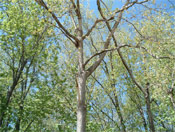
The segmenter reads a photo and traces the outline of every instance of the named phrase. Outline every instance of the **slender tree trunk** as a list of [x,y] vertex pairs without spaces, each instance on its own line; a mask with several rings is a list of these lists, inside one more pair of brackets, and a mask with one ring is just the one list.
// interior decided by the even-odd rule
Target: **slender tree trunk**
[[151,109],[151,104],[149,90],[149,84],[147,84],[145,95],[146,104],[148,117],[149,124],[150,132],[155,132],[154,121],[153,115]]
[[78,51],[78,59],[79,63],[78,72],[77,84],[78,82],[77,95],[78,95],[77,97],[78,101],[77,99],[78,104],[77,109],[77,132],[85,132],[86,126],[86,102],[85,104],[86,98],[85,96],[86,92],[86,83],[87,77],[86,72],[84,66],[84,62],[83,45],[82,34],[82,30],[80,30],[79,33],[79,42],[78,46],[79,44]]
[[120,120],[120,125],[122,126],[121,130],[123,131],[121,132],[126,132],[126,129],[123,118],[119,104],[118,97],[114,92],[115,100],[115,104],[116,110]]
[[8,106],[10,102],[11,97],[16,86],[19,79],[19,76],[17,79],[15,78],[13,83],[10,89],[7,93],[7,96],[5,101],[6,101],[5,105],[3,107],[0,117],[0,126],[1,128],[3,124],[3,120],[5,115],[5,111],[6,111]]
[[25,61],[23,55],[23,53],[21,57],[22,62],[21,63],[21,67],[19,67],[19,69],[16,74],[17,75],[13,77],[13,82],[12,86],[11,86],[9,91],[7,93],[6,102],[4,106],[3,105],[3,109],[0,116],[0,127],[2,127],[3,121],[3,119],[5,115],[5,110],[6,112],[8,105],[9,107],[10,100],[12,96],[14,90],[17,85],[22,73],[27,62],[27,58]]
[[173,88],[174,84],[174,82],[172,86],[168,91],[168,95],[170,95],[170,102],[171,102],[174,109],[175,109],[175,105],[174,94],[173,95],[174,91]]
[[142,107],[140,105],[136,107],[138,107],[138,110],[143,121],[143,125],[145,130],[145,132],[148,132],[147,125],[144,115]]
[[153,117],[151,110],[150,104],[150,100],[146,99],[147,113],[148,114],[149,126],[151,132],[155,132],[154,124]]

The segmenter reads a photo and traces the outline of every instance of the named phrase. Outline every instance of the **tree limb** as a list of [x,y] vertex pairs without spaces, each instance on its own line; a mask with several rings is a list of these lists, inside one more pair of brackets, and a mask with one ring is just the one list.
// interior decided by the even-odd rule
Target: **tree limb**
[[93,55],[87,60],[86,61],[84,64],[85,67],[89,61],[96,56],[99,55],[103,54],[104,52],[113,51],[123,47],[127,47],[131,45],[121,45],[116,48],[109,49],[105,49],[101,51],[96,53]]
[[89,35],[99,22],[105,21],[102,19],[97,19],[93,25],[87,32],[83,37],[83,41],[88,35],[89,37]]
[[[110,43],[111,38],[113,33],[114,33],[118,26],[121,20],[122,16],[122,12],[121,11],[118,17],[118,19],[115,23],[113,27],[112,32],[110,32],[110,34],[108,36],[104,46],[104,49],[107,49]],[[104,54],[101,54],[100,58],[95,62],[94,63],[91,67],[89,67],[87,71],[88,71],[88,72],[87,76],[91,75],[91,74],[99,65],[105,56],[106,54],[106,52],[102,53]]]
[[[127,70],[131,78],[137,87],[144,93],[145,93],[142,86],[136,81],[133,74],[132,75],[132,71],[129,67],[122,54],[120,50],[121,49],[117,49],[117,51],[120,57],[123,64]],[[116,12],[114,13],[118,13],[118,11],[122,11],[126,10],[132,6],[137,3],[138,4],[140,4],[149,1],[147,0],[143,1],[138,3],[138,0],[133,1],[135,2],[130,3],[126,2],[126,4],[121,8],[123,9],[119,10]],[[115,46],[118,47],[118,45],[114,35],[113,35],[111,27],[108,22],[107,20],[106,23],[107,27],[111,33]],[[97,0],[98,9],[103,19],[105,19],[105,16],[104,16],[100,6],[100,4],[99,0]]]
[[[43,0],[35,0],[37,3],[43,7],[52,15],[53,18],[61,29],[62,29],[62,31],[64,31],[65,34],[66,34],[66,37],[68,36],[73,39],[77,42],[78,41],[78,38],[73,35],[71,33],[69,33],[69,31],[67,31],[67,29],[61,24],[61,22],[58,20],[58,18],[56,17],[55,13],[53,13],[47,6],[44,2]],[[42,4],[39,3],[42,3]],[[42,2],[41,2],[42,1]]]
[[122,9],[115,11],[111,17],[114,17],[115,15],[116,14],[123,11],[128,9],[134,5],[135,4],[142,4],[149,1],[150,0],[146,0],[139,2],[137,1],[139,0],[136,0],[131,3],[126,2],[125,6],[122,7]]
[[[122,18],[123,11],[121,11],[118,16],[117,20],[115,22],[113,27],[108,36],[104,45],[104,49],[107,49],[110,43],[112,37],[120,22]],[[105,56],[106,54],[106,52],[102,53],[104,54],[101,54],[99,59],[95,62],[93,63],[95,64],[91,64],[93,65],[89,67],[87,71],[87,77],[92,74],[92,73],[99,65]],[[101,9],[100,2],[101,1],[97,0],[97,3],[98,9],[102,17],[102,18],[106,20],[106,19],[103,14]]]
[[87,32],[83,37],[83,41],[88,35],[89,37],[89,35],[93,30],[99,22],[108,21],[113,20],[115,18],[113,17],[106,20],[102,19],[97,19],[94,23],[93,25]]

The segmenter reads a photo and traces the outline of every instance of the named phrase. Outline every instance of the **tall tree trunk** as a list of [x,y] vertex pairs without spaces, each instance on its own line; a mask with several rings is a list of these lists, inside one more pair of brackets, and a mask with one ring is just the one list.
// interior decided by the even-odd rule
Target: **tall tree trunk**
[[86,105],[85,101],[86,99],[85,95],[86,91],[85,86],[86,88],[86,75],[87,74],[83,73],[79,75],[78,80],[78,101],[77,116],[77,132],[85,132],[86,122]]
[[147,85],[145,95],[146,104],[148,117],[149,124],[150,132],[155,132],[154,122],[153,115],[151,109],[151,104],[149,90],[149,83],[147,83]]
[[77,109],[77,132],[85,132],[86,126],[86,102],[85,104],[86,98],[85,96],[86,92],[86,83],[87,77],[86,72],[84,67],[84,63],[83,46],[83,40],[81,39],[82,37],[82,30],[80,30],[79,34],[80,40],[78,46],[79,44],[78,53],[78,59],[79,63],[78,72],[77,84],[78,82],[77,95],[78,95],[77,97],[78,101],[77,99],[78,104]]

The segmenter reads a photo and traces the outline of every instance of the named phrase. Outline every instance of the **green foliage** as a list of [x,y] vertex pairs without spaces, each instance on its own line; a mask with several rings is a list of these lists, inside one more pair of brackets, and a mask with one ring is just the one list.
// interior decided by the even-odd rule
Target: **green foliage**
[[[0,131],[27,131],[35,132],[42,131],[51,132],[60,131],[71,132],[76,131],[76,111],[77,107],[76,90],[76,78],[78,69],[77,64],[77,51],[70,42],[56,26],[55,22],[52,19],[50,14],[34,1],[30,0],[1,0],[0,27],[0,117],[3,117],[3,122]],[[174,73],[175,69],[174,60],[175,56],[174,17],[170,12],[158,12],[151,10],[141,8],[142,19],[140,20],[139,16],[133,16],[132,24],[123,20],[115,34],[118,44],[126,44],[131,46],[121,48],[120,50],[128,66],[131,70],[134,78],[145,90],[147,82],[150,84],[149,93],[150,93],[151,111],[153,115],[156,131],[174,131],[173,126],[175,123]],[[106,55],[98,69],[91,75],[87,81],[86,89],[87,117],[87,125],[86,127],[88,132],[110,132],[121,131],[125,127],[126,131],[150,131],[149,124],[148,113],[145,94],[137,87],[122,61],[120,56],[115,49]],[[103,49],[103,39],[108,35],[109,31],[103,22],[98,24],[91,34],[84,41],[84,48],[85,60]],[[47,5],[56,13],[61,22],[69,32],[76,36],[75,30],[72,20],[69,15],[70,1],[62,1],[46,0]],[[91,10],[86,8],[83,0],[80,5],[82,11],[84,32],[87,32],[94,22],[96,18],[95,13]],[[104,16],[112,15],[113,1],[106,1],[108,9],[103,5]],[[96,56],[86,65],[89,66],[99,58]],[[108,49],[111,49],[115,47],[112,40]],[[8,104],[8,94],[12,89],[12,93]],[[124,14],[123,18],[131,17]],[[15,84],[14,90],[11,88]],[[73,17],[76,13],[72,12]],[[21,68],[24,63],[23,70]]]

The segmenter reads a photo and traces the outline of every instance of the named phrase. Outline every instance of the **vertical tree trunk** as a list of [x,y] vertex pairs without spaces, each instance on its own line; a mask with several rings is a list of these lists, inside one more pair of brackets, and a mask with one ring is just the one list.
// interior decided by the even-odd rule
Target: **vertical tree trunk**
[[149,90],[149,84],[148,82],[146,89],[145,96],[147,111],[149,124],[150,132],[155,132],[154,122],[153,115],[151,109],[151,104]]
[[143,127],[144,125],[145,132],[148,132],[146,120],[144,116],[144,113],[142,108],[139,104],[138,106],[137,104],[138,110],[143,121]]
[[154,124],[153,120],[153,116],[151,110],[150,104],[150,100],[148,99],[146,99],[147,113],[148,114],[149,126],[151,132],[155,132]]
[[121,129],[122,132],[126,132],[126,129],[123,118],[119,104],[118,97],[114,92],[115,100],[115,107],[120,120],[120,125],[122,126]]
[[78,46],[79,44],[78,51],[78,62],[79,60],[78,75],[77,81],[78,85],[77,92],[77,97],[78,101],[77,99],[78,104],[77,109],[77,132],[85,132],[86,126],[86,102],[85,104],[86,98],[85,96],[86,92],[86,83],[87,77],[86,72],[84,66],[84,62],[83,45],[82,34],[82,30],[80,30],[79,33],[79,39]]
[[86,105],[85,101],[86,99],[85,95],[86,91],[85,89],[86,85],[86,75],[87,74],[83,73],[79,75],[78,80],[78,101],[77,116],[77,132],[85,132],[86,122]]

